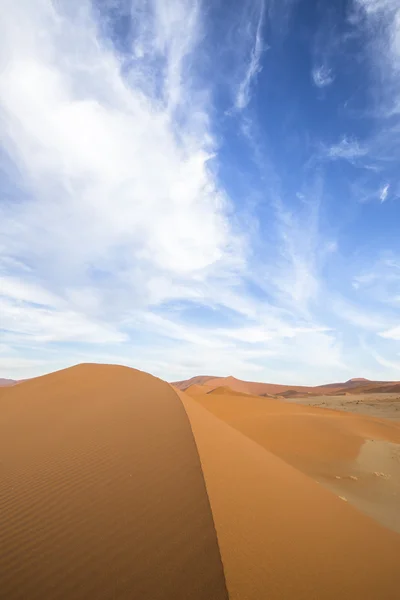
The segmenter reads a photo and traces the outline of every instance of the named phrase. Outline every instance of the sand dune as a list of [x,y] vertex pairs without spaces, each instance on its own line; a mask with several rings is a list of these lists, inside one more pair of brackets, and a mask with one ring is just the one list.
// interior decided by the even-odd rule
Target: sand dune
[[[205,394],[196,396],[196,400],[213,414],[264,448],[331,489],[336,490],[339,495],[349,496],[354,504],[384,524],[400,532],[400,513],[398,506],[400,495],[400,464],[395,453],[392,460],[381,458],[379,470],[371,461],[358,464],[358,457],[366,441],[373,440],[387,444],[387,455],[393,454],[390,444],[394,444],[400,449],[400,425],[394,422],[337,411],[291,404],[279,400],[256,397],[241,398],[233,394],[216,395]],[[390,476],[384,485],[373,473],[378,470]]]
[[186,380],[182,381],[174,382],[171,384],[176,388],[181,390],[185,390],[191,386],[196,385],[202,385],[206,384],[209,380],[213,380],[216,379],[215,376],[196,376]]
[[286,385],[268,383],[244,381],[231,376],[227,377],[220,377],[200,376],[191,378],[191,379],[172,383],[174,387],[183,391],[194,384],[202,386],[206,384],[208,388],[213,389],[220,387],[228,387],[233,391],[242,392],[255,395],[271,395],[296,396],[314,394],[318,395],[332,393],[345,393],[350,391],[355,394],[360,393],[396,392],[400,390],[400,382],[376,382],[361,378],[354,378],[342,383],[335,383],[318,386]]
[[205,600],[298,600],[314,598],[321,600],[395,600],[400,586],[400,535],[396,532],[400,483],[400,425],[393,422],[300,405],[232,390],[226,384],[214,387],[213,378],[191,383],[183,392],[147,374],[123,367],[104,365],[81,365],[0,390],[0,542],[0,597],[9,600],[80,600],[148,599]]
[[6,387],[15,385],[18,382],[12,379],[0,378],[0,387]]
[[[220,395],[239,396],[251,396],[251,395],[244,392],[235,391],[230,388],[227,386],[219,386],[221,387],[214,388],[206,392],[209,395]],[[204,387],[206,386],[202,386],[203,392],[204,395]]]
[[25,382],[10,388],[2,395],[0,409],[1,512],[0,597],[8,600],[81,599],[105,600],[120,599],[227,599],[227,594],[214,525],[197,450],[186,413],[178,397],[169,385],[144,373],[123,367],[99,365],[81,365],[70,369]]
[[276,384],[265,383],[244,381],[231,376],[228,377],[211,379],[207,380],[207,386],[211,388],[222,387],[228,387],[234,391],[257,395],[266,394],[280,394],[288,390],[292,390],[301,391],[305,393],[314,389],[312,387],[302,386],[291,386]]
[[194,396],[198,394],[203,395],[204,393],[208,393],[212,388],[210,388],[205,384],[202,385],[198,384],[193,384],[186,388],[185,391],[186,393],[192,396]]
[[237,430],[217,418],[194,400],[181,392],[181,397],[189,415],[199,451],[216,525],[230,600],[289,599],[361,599],[366,600],[397,599],[400,582],[398,559],[400,551],[400,536],[379,525]]
[[372,386],[369,386],[365,389],[357,388],[356,394],[358,390],[360,394],[361,393],[400,393],[400,383],[392,383],[383,385],[381,384],[376,384]]

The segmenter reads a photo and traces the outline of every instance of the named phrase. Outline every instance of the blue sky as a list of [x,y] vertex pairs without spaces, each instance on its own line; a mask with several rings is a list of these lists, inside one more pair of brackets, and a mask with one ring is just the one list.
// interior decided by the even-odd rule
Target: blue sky
[[351,0],[347,1],[271,0],[218,1],[182,0],[60,0],[6,0],[0,25],[0,237],[0,376],[20,378],[37,375],[80,362],[115,362],[133,366],[170,380],[201,374],[229,375],[261,381],[318,384],[361,376],[377,379],[400,379],[400,8],[397,0]]

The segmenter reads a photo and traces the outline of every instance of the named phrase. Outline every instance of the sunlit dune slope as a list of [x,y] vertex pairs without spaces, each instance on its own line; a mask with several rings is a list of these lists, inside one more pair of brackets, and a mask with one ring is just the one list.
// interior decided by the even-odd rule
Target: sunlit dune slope
[[252,439],[265,448],[297,467],[317,475],[326,472],[341,459],[356,457],[365,439],[381,439],[400,444],[400,427],[394,423],[338,411],[293,405],[280,400],[252,396],[242,397],[224,392],[223,394],[205,394],[196,396],[197,401],[214,414]]
[[[244,434],[218,418],[194,399],[180,393],[190,418],[199,451],[216,526],[230,600],[290,600],[294,599],[343,600],[396,600],[400,585],[400,571],[397,566],[400,553],[400,536],[376,523]],[[207,402],[218,402],[218,396],[207,396]],[[248,398],[236,398],[237,402],[248,403]],[[228,396],[220,396],[221,402],[227,401]]]

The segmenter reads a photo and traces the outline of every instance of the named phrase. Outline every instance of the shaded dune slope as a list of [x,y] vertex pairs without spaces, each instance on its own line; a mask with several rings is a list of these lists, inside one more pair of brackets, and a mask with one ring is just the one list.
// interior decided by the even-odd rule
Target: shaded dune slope
[[[209,395],[213,395],[211,396],[218,395],[241,396],[247,397],[252,395],[243,392],[235,391],[230,388],[227,386],[223,386],[215,388],[214,388],[209,391],[205,392]],[[207,386],[201,386],[204,388]],[[203,388],[203,392],[204,394],[204,390]]]
[[[400,536],[381,526],[343,501],[239,431],[213,415],[196,400],[179,392],[190,418],[201,460],[217,531],[230,600],[258,600],[263,597],[272,600],[307,600],[314,598],[329,600],[362,598],[366,600],[397,600],[400,583],[398,560],[400,553]],[[208,397],[210,404],[217,402],[219,397]],[[248,399],[236,399],[247,404]]]
[[[193,384],[186,388],[185,391],[186,393],[192,396],[195,396],[199,394],[202,395],[207,392],[212,388],[210,388],[205,384],[199,385],[201,384]],[[174,389],[178,389],[180,388],[176,388]]]
[[0,400],[0,540],[0,596],[9,600],[64,599],[127,600],[138,599],[227,600],[227,592],[213,520],[196,446],[188,418],[180,399],[169,385],[144,373],[123,367],[100,365],[81,365],[10,387]]

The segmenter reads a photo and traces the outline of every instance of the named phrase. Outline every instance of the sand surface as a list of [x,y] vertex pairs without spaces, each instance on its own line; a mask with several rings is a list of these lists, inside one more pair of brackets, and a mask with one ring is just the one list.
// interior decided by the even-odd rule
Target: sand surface
[[203,407],[199,400],[180,393],[190,418],[199,451],[216,526],[230,600],[289,599],[375,599],[397,599],[400,582],[398,559],[400,552],[400,536],[375,522],[243,433]]
[[350,412],[370,416],[396,420],[400,422],[400,393],[364,393],[353,394],[349,393],[345,395],[324,395],[308,397],[287,398],[288,403],[289,402],[306,406],[319,407]]
[[400,587],[400,529],[398,499],[400,492],[400,424],[389,420],[251,395],[225,386],[213,388],[208,377],[183,392],[149,375],[122,366],[82,365],[0,390],[0,597],[9,600],[75,599],[112,600],[120,599],[267,600],[337,600],[397,600]]
[[169,385],[146,374],[128,368],[102,365],[82,365],[26,382],[3,391],[0,400],[0,597],[5,600],[73,600],[172,599],[227,600],[225,580],[212,515],[196,446],[187,415],[180,400]]
[[[235,395],[216,395],[205,394],[196,396],[196,400],[215,415],[266,449],[335,492],[383,524],[392,528],[400,533],[399,508],[400,463],[392,447],[400,449],[400,425],[395,422],[372,418],[339,411],[307,407],[278,400],[256,397],[239,397]],[[372,458],[372,454],[382,447],[377,443],[371,447],[367,460],[360,461],[360,454],[368,440],[380,441],[387,449],[387,461],[383,462],[381,449],[379,466]],[[391,477],[384,478],[373,475],[377,470]]]

